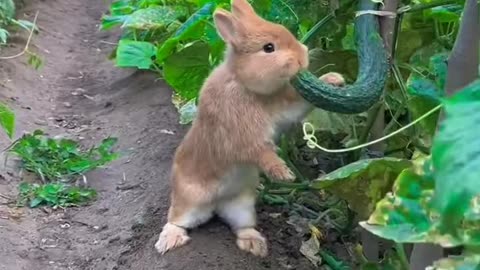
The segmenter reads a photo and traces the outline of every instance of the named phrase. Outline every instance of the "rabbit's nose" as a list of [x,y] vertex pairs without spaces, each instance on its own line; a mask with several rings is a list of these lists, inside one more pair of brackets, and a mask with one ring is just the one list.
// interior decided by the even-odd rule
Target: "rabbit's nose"
[[298,61],[299,67],[302,69],[304,69],[308,68],[309,64],[309,62],[308,55],[303,56],[303,54]]

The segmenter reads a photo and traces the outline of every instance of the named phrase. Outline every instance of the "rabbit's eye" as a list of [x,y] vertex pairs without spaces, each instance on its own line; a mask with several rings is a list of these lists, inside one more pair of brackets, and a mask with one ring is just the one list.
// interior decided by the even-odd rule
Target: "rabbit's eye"
[[273,44],[272,43],[268,43],[264,45],[263,48],[264,52],[269,53],[271,53],[275,51],[275,48]]

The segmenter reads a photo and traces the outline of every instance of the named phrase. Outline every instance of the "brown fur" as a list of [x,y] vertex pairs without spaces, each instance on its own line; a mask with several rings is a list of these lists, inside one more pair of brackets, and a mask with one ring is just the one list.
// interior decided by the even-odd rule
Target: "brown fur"
[[[266,256],[266,241],[254,228],[255,224],[253,204],[259,169],[277,180],[294,180],[294,175],[278,155],[273,140],[278,125],[292,110],[293,122],[312,109],[289,84],[289,80],[300,70],[308,67],[308,57],[306,47],[298,42],[291,33],[282,26],[265,21],[256,15],[246,0],[233,0],[232,5],[233,14],[223,10],[217,10],[214,16],[217,28],[228,45],[225,61],[213,71],[204,84],[200,92],[197,117],[175,153],[171,179],[172,183],[171,205],[168,216],[168,222],[156,245],[157,249],[162,253],[186,243],[189,239],[184,229],[193,227],[207,220],[213,212],[220,211],[236,232],[238,238],[237,243],[240,248],[260,256]],[[270,54],[263,52],[263,45],[272,42],[277,50]],[[227,212],[231,209],[238,212],[231,217]],[[245,215],[244,219],[235,217]]]

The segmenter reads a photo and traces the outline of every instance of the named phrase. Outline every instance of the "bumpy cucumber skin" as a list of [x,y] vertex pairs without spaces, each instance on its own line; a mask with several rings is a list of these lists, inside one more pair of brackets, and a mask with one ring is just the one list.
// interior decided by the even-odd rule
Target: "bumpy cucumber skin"
[[[357,17],[355,23],[355,39],[358,50],[359,66],[359,70],[356,83],[342,87],[336,87],[320,81],[315,75],[308,71],[302,71],[292,80],[292,84],[302,97],[316,107],[333,112],[348,114],[354,114],[364,112],[373,106],[379,100],[382,95],[388,74],[389,66],[387,54],[382,39],[379,34],[379,25],[377,16],[369,14],[365,14]],[[377,10],[377,4],[370,0],[360,0],[359,6],[359,10]]]

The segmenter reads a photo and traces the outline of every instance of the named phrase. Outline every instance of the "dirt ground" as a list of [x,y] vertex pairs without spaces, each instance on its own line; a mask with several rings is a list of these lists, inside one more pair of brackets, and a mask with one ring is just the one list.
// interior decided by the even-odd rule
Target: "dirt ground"
[[[103,169],[96,170],[88,175],[90,185],[99,191],[99,199],[89,206],[75,209],[58,210],[15,208],[7,203],[15,196],[21,177],[11,162],[0,169],[0,270],[71,269],[89,270],[118,269],[154,269],[176,270],[187,269],[208,270],[311,269],[311,264],[298,252],[301,242],[294,229],[285,223],[281,216],[274,218],[269,214],[282,209],[259,208],[259,227],[269,239],[270,255],[262,260],[237,250],[233,235],[225,225],[216,220],[193,231],[191,243],[162,257],[155,252],[154,244],[166,219],[169,189],[168,178],[172,156],[187,127],[178,125],[178,116],[170,100],[171,91],[165,83],[150,74],[116,68],[107,57],[117,37],[116,33],[99,31],[98,22],[109,1],[95,0],[31,0],[19,13],[20,17],[33,20],[35,12],[39,11],[38,23],[41,31],[34,39],[34,49],[45,58],[45,66],[38,72],[27,66],[25,57],[0,62],[0,100],[10,105],[17,115],[17,137],[39,128],[52,134],[79,139],[87,147],[110,135],[119,138],[118,150],[122,152],[122,158]],[[21,51],[26,41],[26,34],[11,37],[11,47],[1,49],[1,56],[14,54]],[[9,143],[7,137],[0,133],[0,148],[5,148]]]

